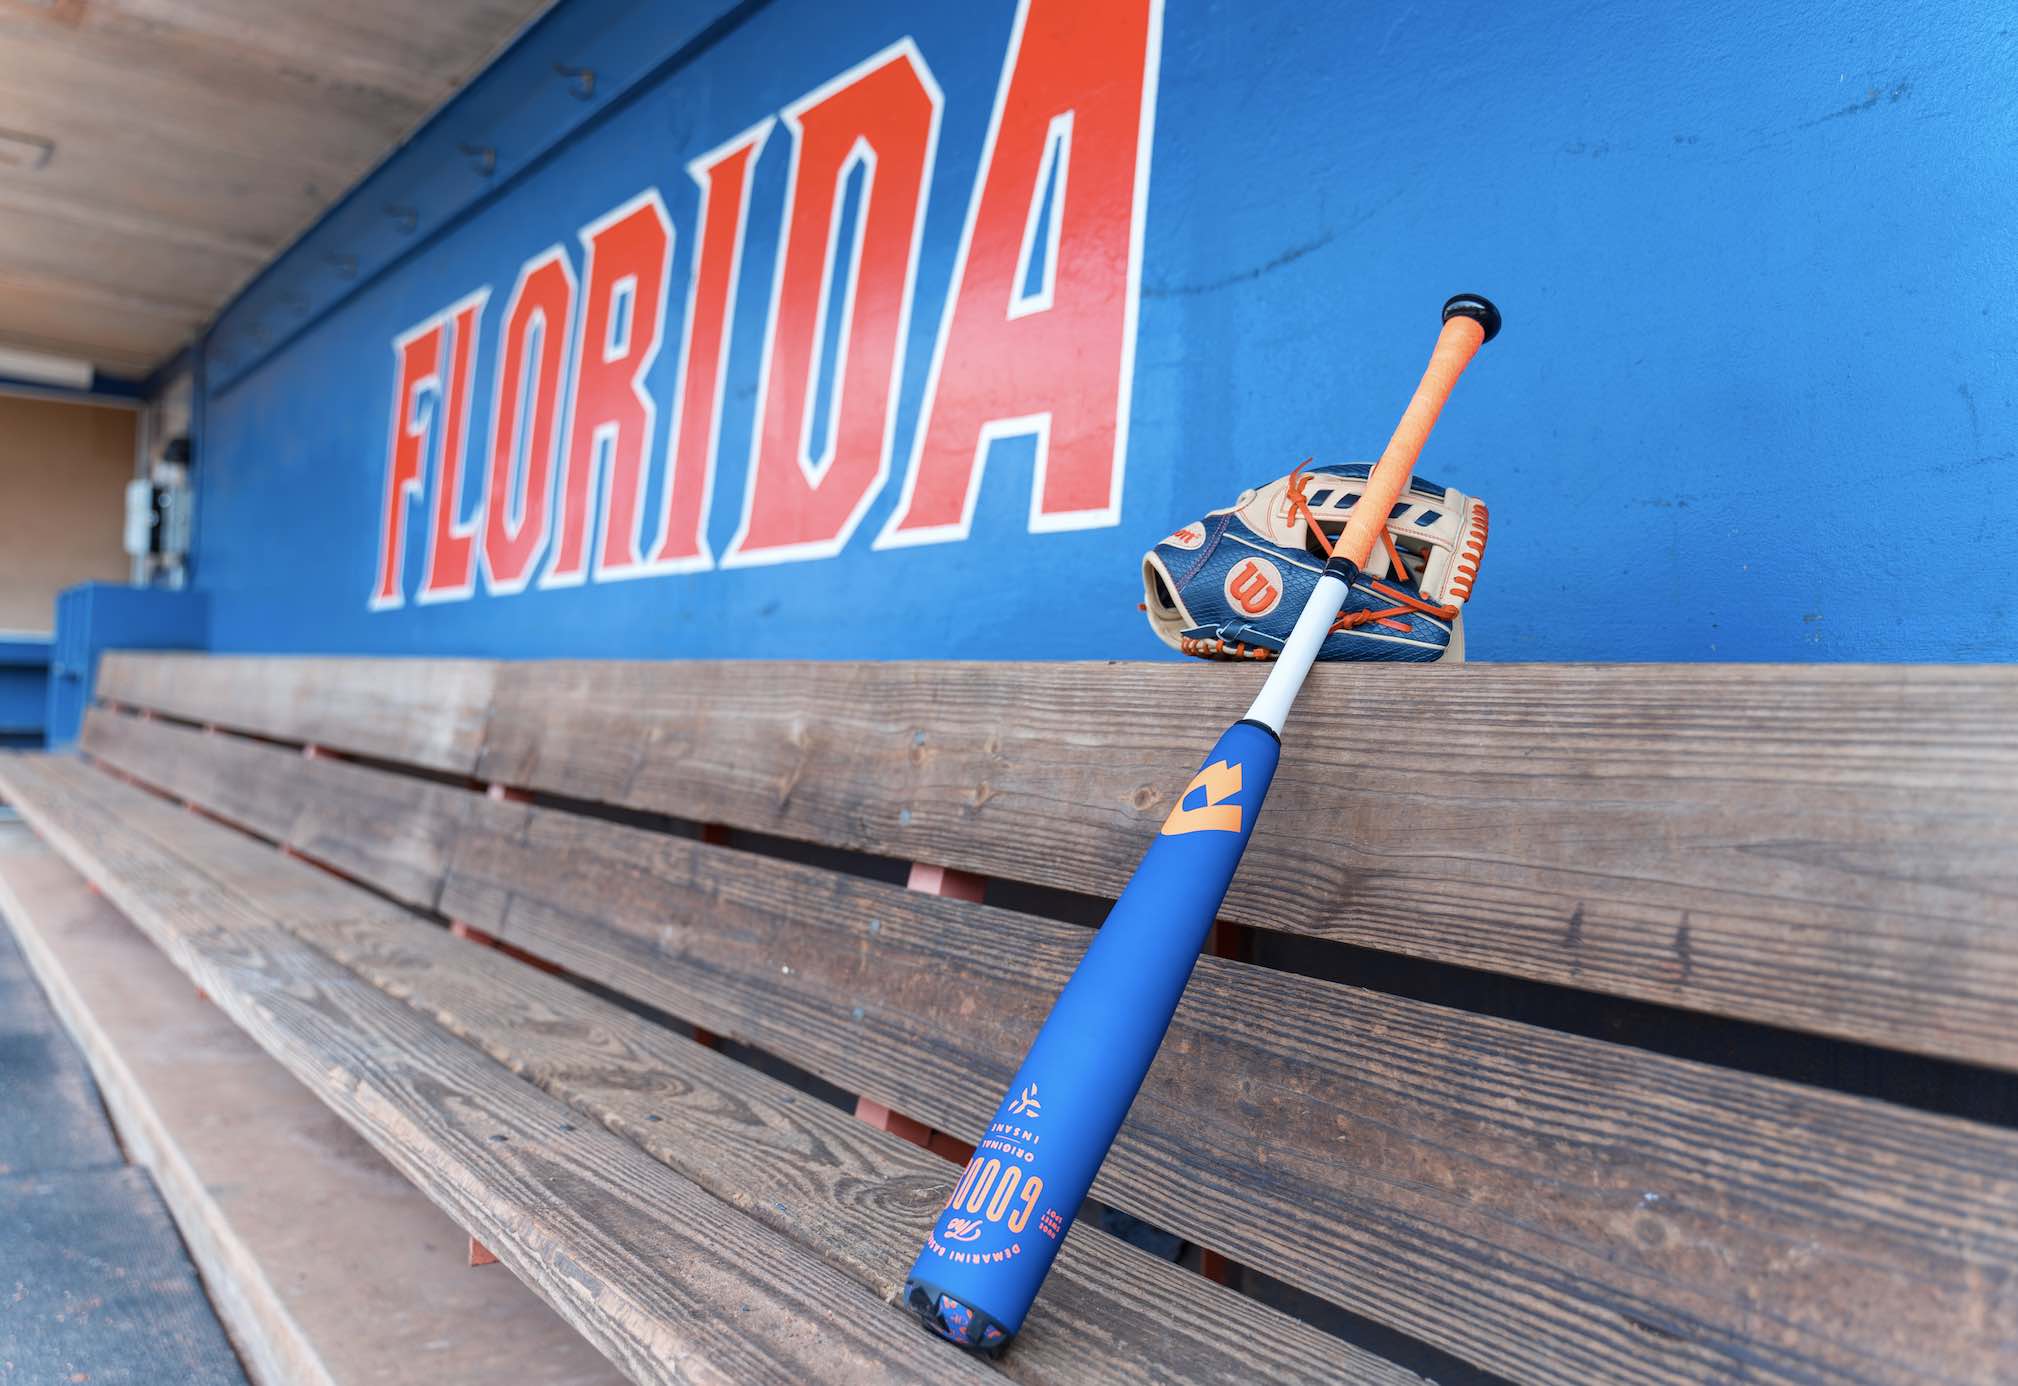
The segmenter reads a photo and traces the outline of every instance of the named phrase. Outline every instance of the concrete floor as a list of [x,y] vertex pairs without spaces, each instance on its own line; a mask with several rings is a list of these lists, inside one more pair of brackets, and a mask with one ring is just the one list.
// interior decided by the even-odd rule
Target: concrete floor
[[[85,1063],[29,971],[9,930],[0,923],[0,1383],[188,1383],[197,1386],[239,1386],[247,1379],[148,1172],[127,1163]],[[26,833],[18,823],[0,822],[0,835]]]

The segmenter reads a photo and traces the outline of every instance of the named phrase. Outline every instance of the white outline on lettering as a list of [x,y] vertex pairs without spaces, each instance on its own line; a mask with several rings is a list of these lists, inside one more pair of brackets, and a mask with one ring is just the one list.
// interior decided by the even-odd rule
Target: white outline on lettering
[[[877,156],[866,140],[858,136],[838,168],[826,242],[828,252],[815,307],[812,345],[798,451],[800,469],[810,485],[816,486],[830,469],[835,457],[841,401],[845,379],[869,211],[874,193]],[[828,411],[827,436],[819,458],[806,453],[819,398],[818,386],[824,361],[826,330],[832,303],[834,251],[846,209],[846,185],[851,172],[858,164],[864,172],[852,242],[847,251],[840,329],[835,349],[832,403]]]
[[665,474],[658,536],[651,550],[657,555],[670,539],[672,499],[684,413],[692,402],[687,397],[689,359],[693,346],[702,258],[711,251],[706,239],[715,170],[745,148],[749,151],[743,174],[732,241],[718,355],[707,407],[711,417],[702,467],[702,487],[694,556],[653,560],[625,577],[660,576],[710,570],[716,565],[707,534],[718,467],[728,372],[756,166],[777,120],[767,116],[753,126],[687,162],[686,171],[699,187],[694,253],[688,283],[682,340],[665,451]]
[[[398,452],[403,437],[412,436],[420,405],[429,389],[441,400],[441,349],[436,349],[437,369],[409,383],[405,376],[406,349],[432,333],[441,332],[445,343],[444,314],[439,311],[396,336],[391,344],[395,360],[395,386],[380,522],[378,561],[374,567],[367,611],[377,612],[401,609],[406,604],[404,562],[408,536],[405,527],[413,505],[422,493],[431,446],[440,433],[441,410],[438,406],[422,441],[422,452],[413,479],[401,483],[395,480]],[[392,569],[392,592],[379,590],[389,564]],[[395,530],[399,552],[393,553]]]
[[[1068,182],[1072,134],[1075,112],[1068,110],[1056,116],[1049,123],[1012,284],[1007,316],[1011,320],[1050,309],[1054,302],[1060,240]],[[1049,200],[1051,214],[1047,229],[1043,278],[1037,294],[1025,294],[1040,216],[1046,204],[1045,194],[1055,170],[1056,184]]]
[[[786,107],[780,117],[793,134],[793,148],[767,318],[745,493],[738,529],[721,560],[722,568],[757,566],[833,557],[845,548],[866,513],[888,483],[895,447],[895,426],[910,335],[918,265],[931,191],[944,104],[944,93],[913,39],[907,35],[809,92]],[[899,57],[908,61],[931,106],[892,354],[885,421],[877,471],[835,537],[753,550],[744,550],[753,517],[765,414],[773,369],[776,326],[802,147],[800,115]],[[844,381],[837,372],[835,397],[829,413],[834,433],[838,432],[840,412],[845,403]],[[860,215],[861,235],[866,238],[870,185],[866,180]],[[826,263],[831,271],[833,230],[830,226]],[[817,387],[817,375],[809,376],[808,393]],[[804,469],[804,435],[798,449]]]
[[[1029,526],[1030,532],[1053,532],[1118,525],[1129,438],[1147,199],[1164,14],[1164,0],[1150,0],[1146,26],[1121,352],[1115,414],[1115,453],[1108,504],[1103,509],[1046,516],[1040,511],[1048,466],[1048,424],[1042,432],[1027,423],[1035,414],[986,422],[982,427],[960,522],[956,524],[900,529],[913,501],[956,308],[964,283],[973,235],[996,150],[1007,99],[1020,58],[1031,0],[1019,0],[986,138],[948,288],[923,402],[912,439],[909,464],[899,501],[872,547],[885,549],[964,540],[970,536],[988,450],[995,440],[1013,435],[999,431],[1003,424],[1024,422],[1023,434],[1037,433],[1039,441],[1033,470]],[[1054,223],[1062,213],[1062,201],[1054,211]]]
[[[426,564],[420,589],[415,596],[416,605],[432,605],[471,598],[476,589],[480,531],[487,511],[481,502],[468,522],[458,520],[469,473],[468,459],[472,417],[464,418],[455,494],[437,499],[437,505],[446,504],[451,536],[472,542],[468,580],[460,585],[431,589],[426,585],[435,572],[437,531],[430,516]],[[452,305],[443,315],[452,326],[465,311],[472,311],[470,349],[465,366],[465,378],[460,384],[466,408],[473,417],[475,380],[485,314],[492,288],[487,284]],[[448,460],[444,433],[434,474],[437,488],[446,485]],[[479,496],[487,496],[488,455],[478,477]],[[459,334],[450,332],[452,346],[449,368],[453,370],[453,351],[460,348]]]
[[[643,409],[643,438],[639,441],[638,492],[633,519],[629,561],[610,568],[604,566],[605,533],[613,506],[613,457],[620,430],[615,421],[600,422],[590,434],[584,500],[582,569],[564,574],[557,571],[562,545],[553,544],[537,584],[541,590],[582,586],[592,573],[597,583],[642,576],[646,489],[655,455],[657,402],[643,384],[662,348],[669,281],[676,248],[674,227],[658,187],[652,185],[581,227],[576,234],[585,258],[574,316],[572,367],[555,484],[554,509],[565,503],[566,471],[572,460],[583,358],[589,310],[588,292],[594,285],[595,239],[643,210],[652,209],[665,237],[665,251],[651,344],[632,370],[629,387]],[[601,365],[615,364],[628,353],[637,328],[637,277],[633,272],[612,282]],[[613,340],[618,299],[628,291],[631,303],[621,344]]]
[[[571,393],[574,307],[581,288],[564,245],[556,243],[523,262],[501,319],[497,371],[492,400],[492,425],[485,460],[486,493],[482,542],[479,547],[479,567],[485,592],[493,596],[513,596],[527,589],[551,542],[555,521],[554,493],[562,471]],[[493,570],[490,549],[490,507],[497,498],[488,493],[499,437],[511,325],[529,281],[551,263],[557,263],[567,281],[569,293],[567,320],[561,326],[563,336],[554,405],[555,423],[549,461],[542,533],[532,548],[522,577],[501,580]],[[538,406],[538,354],[528,347],[519,366],[521,419],[513,422],[514,455],[506,462],[504,503],[508,529],[522,526],[531,495],[529,482],[521,498],[516,478],[530,471],[530,425]],[[551,326],[543,310],[535,309],[528,320],[525,342],[533,343],[532,323],[539,323],[541,353]],[[532,371],[530,390],[526,389],[528,371]]]

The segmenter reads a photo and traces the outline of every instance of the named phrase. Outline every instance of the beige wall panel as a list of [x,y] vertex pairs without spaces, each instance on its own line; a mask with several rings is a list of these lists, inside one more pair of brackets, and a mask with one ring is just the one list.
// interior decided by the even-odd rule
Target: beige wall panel
[[0,396],[0,630],[47,632],[53,624],[53,597],[63,588],[87,580],[125,581],[130,569],[122,548],[123,489],[133,474],[135,414],[128,409]]

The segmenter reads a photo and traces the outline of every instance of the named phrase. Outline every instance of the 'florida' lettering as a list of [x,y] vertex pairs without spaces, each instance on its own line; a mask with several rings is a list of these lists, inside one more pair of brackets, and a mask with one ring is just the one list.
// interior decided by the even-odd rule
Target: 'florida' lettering
[[[832,557],[845,549],[878,499],[893,500],[872,542],[879,549],[967,539],[992,444],[1021,436],[1035,442],[1027,525],[1033,534],[1119,523],[1163,0],[1019,0],[952,266],[919,309],[923,241],[946,96],[915,43],[900,39],[686,165],[698,206],[681,225],[652,185],[525,261],[496,313],[486,284],[394,338],[389,431],[369,606],[373,612],[548,588]],[[715,511],[724,414],[747,409],[751,454],[730,515]],[[755,391],[729,389],[729,363],[748,303],[765,303]],[[776,144],[790,163],[781,210],[752,208],[756,163]],[[777,218],[776,252],[744,256],[755,217]],[[669,398],[656,399],[646,379],[658,360],[674,363]],[[493,362],[488,397],[477,399],[478,356]],[[735,523],[718,556],[707,531]],[[902,412],[905,379],[924,385]]]

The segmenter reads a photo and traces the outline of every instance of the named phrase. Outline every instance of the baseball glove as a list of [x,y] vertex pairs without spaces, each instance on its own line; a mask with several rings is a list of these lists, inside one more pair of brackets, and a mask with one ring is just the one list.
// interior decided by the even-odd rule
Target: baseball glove
[[[1210,659],[1271,659],[1280,651],[1367,479],[1371,464],[1357,463],[1308,474],[1302,467],[1269,485],[1243,493],[1233,505],[1180,528],[1143,556],[1144,605],[1151,627],[1164,642],[1183,653]],[[1389,515],[1388,527],[1320,650],[1320,660],[1428,661],[1463,658],[1462,605],[1471,594],[1486,542],[1488,515],[1482,502],[1417,476]]]

